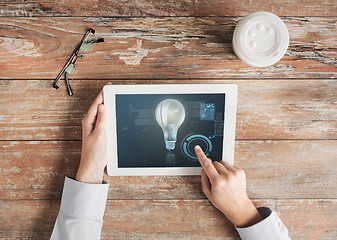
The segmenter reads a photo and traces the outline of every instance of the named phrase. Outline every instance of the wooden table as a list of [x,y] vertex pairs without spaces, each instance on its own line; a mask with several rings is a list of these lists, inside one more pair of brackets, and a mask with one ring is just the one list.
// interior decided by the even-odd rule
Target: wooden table
[[[109,79],[114,84],[191,83],[236,83],[239,88],[235,162],[245,169],[248,180],[247,192],[257,205],[268,206],[277,211],[294,239],[337,239],[337,101],[337,0],[308,1],[264,0],[250,1],[221,0],[199,1],[177,0],[131,1],[94,0],[24,1],[9,0],[0,2],[0,141],[1,186],[0,191],[0,239],[49,239],[58,211],[65,176],[74,176],[79,163],[81,146],[81,120],[96,95]],[[172,177],[105,177],[110,186],[101,239],[239,239],[234,227],[211,205],[202,192],[200,176]],[[241,17],[260,9],[280,15],[290,32],[290,45],[283,59],[273,66],[262,68],[249,67],[232,53],[231,41],[234,28]],[[98,44],[93,51],[77,61],[78,69],[75,80],[71,81],[75,96],[68,96],[64,87],[57,90],[51,87],[53,81],[89,27],[95,28],[97,36],[105,37],[105,43]]]

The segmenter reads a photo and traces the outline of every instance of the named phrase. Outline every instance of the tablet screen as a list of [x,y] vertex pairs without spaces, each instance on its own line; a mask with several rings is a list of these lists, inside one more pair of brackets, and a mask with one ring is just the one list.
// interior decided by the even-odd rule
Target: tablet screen
[[199,145],[203,150],[207,156],[213,160],[221,160],[222,156],[224,126],[225,94],[217,94],[116,94],[116,113],[118,168],[139,168],[162,167],[201,167],[194,152],[194,146]]

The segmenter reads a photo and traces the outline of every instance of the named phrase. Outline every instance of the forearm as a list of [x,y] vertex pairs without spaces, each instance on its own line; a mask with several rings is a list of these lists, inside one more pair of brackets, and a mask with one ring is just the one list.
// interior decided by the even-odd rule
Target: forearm
[[51,239],[99,239],[100,237],[108,190],[109,185],[107,183],[101,184],[89,184],[80,182],[66,177],[62,198],[60,210],[52,234]]
[[290,240],[287,229],[278,216],[277,213],[272,211],[268,208],[264,207],[261,207],[257,209],[260,215],[263,219],[253,225],[246,227],[236,227],[237,230],[242,240],[254,240],[262,239],[285,240]]

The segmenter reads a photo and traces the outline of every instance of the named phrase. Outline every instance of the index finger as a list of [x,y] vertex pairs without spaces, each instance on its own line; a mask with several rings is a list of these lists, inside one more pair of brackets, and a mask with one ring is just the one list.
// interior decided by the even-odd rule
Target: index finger
[[209,178],[211,182],[213,178],[219,175],[219,174],[214,166],[211,162],[210,159],[207,158],[199,145],[195,146],[195,152],[197,156],[199,161],[203,168],[205,172]]

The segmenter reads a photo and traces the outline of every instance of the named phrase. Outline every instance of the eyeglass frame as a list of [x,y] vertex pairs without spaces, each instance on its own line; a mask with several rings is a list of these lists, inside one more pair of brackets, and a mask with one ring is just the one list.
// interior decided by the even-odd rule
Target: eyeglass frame
[[60,88],[59,87],[57,84],[60,79],[65,72],[65,74],[67,91],[70,96],[73,95],[68,79],[66,69],[72,64],[74,65],[76,61],[79,56],[79,52],[81,48],[89,36],[90,33],[95,34],[95,30],[91,28],[87,30],[87,31],[82,39],[81,43],[79,44],[67,62],[63,68],[58,75],[53,84],[53,87],[56,89]]

